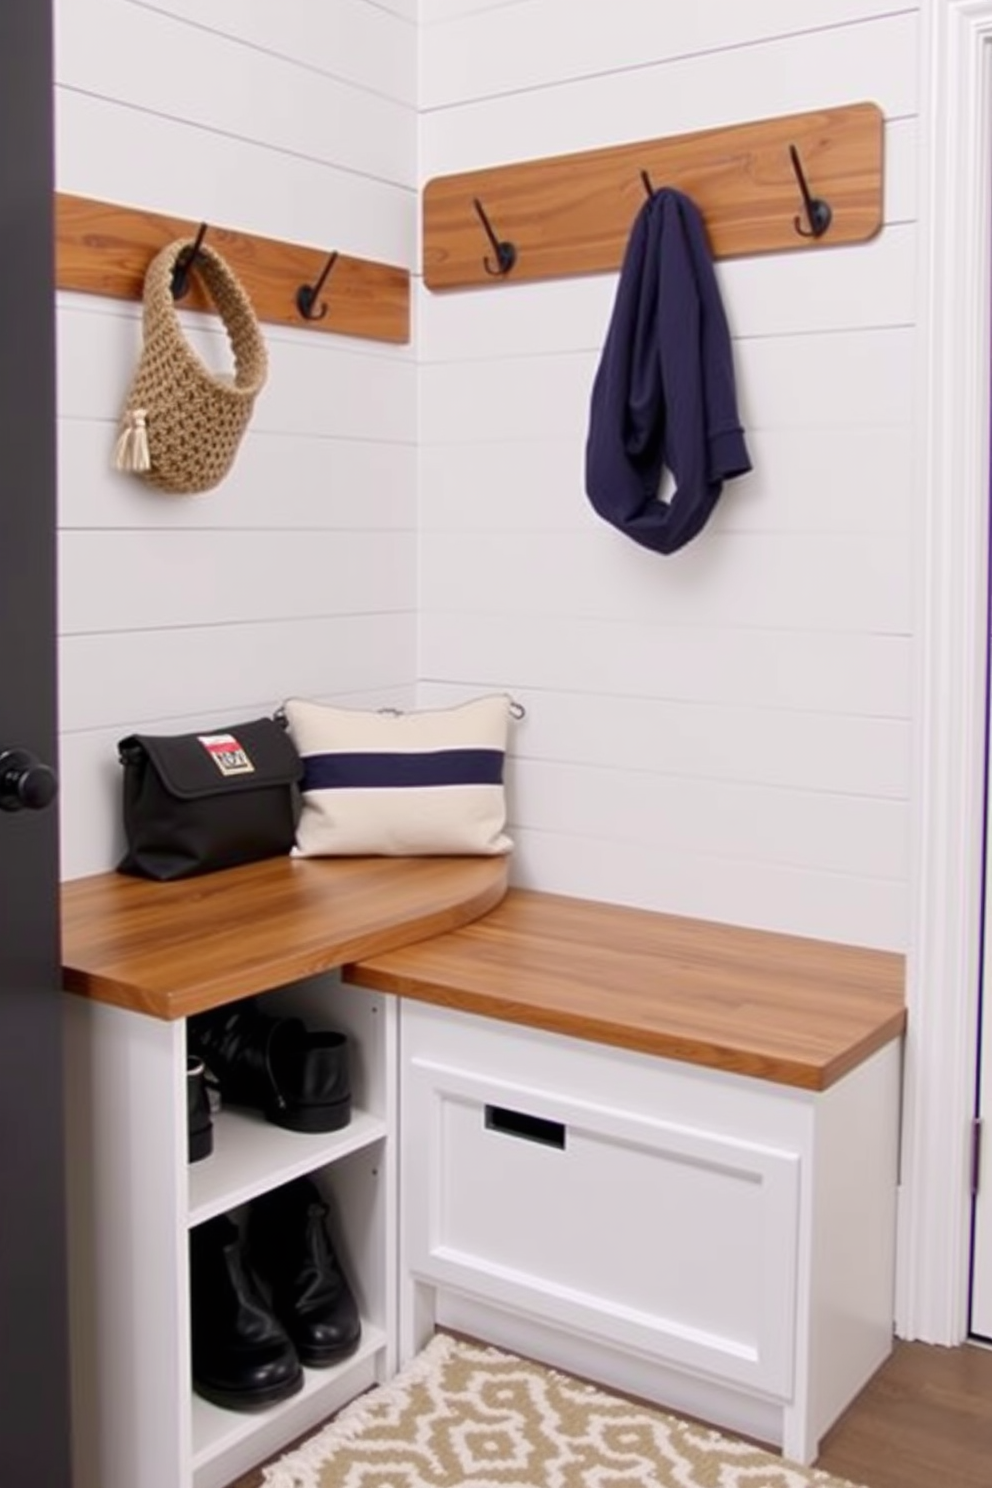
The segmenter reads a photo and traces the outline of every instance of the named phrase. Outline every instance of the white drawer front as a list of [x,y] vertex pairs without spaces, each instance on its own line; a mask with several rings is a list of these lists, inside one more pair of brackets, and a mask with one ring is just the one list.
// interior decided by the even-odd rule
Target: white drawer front
[[534,1088],[430,1059],[415,1054],[404,1073],[404,1169],[407,1265],[417,1276],[713,1376],[786,1398],[792,1387],[800,1165],[798,1153]]

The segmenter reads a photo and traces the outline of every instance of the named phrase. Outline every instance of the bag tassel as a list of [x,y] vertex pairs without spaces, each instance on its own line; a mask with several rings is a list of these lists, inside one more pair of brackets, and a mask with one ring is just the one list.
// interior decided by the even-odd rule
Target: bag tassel
[[118,470],[130,472],[143,472],[149,470],[151,465],[146,422],[146,412],[143,408],[127,411],[124,427],[118,439],[115,450],[114,464]]

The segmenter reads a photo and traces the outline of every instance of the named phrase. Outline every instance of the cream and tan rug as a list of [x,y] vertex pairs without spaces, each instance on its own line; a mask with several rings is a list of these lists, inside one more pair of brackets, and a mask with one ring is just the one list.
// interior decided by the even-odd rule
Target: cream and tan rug
[[314,1437],[264,1471],[267,1488],[814,1488],[842,1488],[839,1478],[798,1466],[744,1442],[607,1393],[595,1387],[501,1351],[440,1334],[388,1384],[360,1397]]

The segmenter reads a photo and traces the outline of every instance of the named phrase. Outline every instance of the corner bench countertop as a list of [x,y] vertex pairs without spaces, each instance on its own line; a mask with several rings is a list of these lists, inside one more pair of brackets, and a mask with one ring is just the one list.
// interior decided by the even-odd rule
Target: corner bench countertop
[[63,977],[68,991],[161,1019],[177,1019],[333,968],[365,987],[547,1031],[811,1090],[823,1090],[905,1030],[903,956],[550,894],[507,888],[508,860],[501,858],[275,859],[164,885],[111,872],[68,882],[62,886]]
[[496,905],[506,892],[508,869],[506,858],[422,858],[299,859],[286,856],[165,884],[111,872],[66,882],[61,889],[63,984],[68,991],[162,1019],[177,1019],[337,967],[349,961],[460,926]]
[[470,924],[409,946],[366,957],[345,967],[345,976],[364,986],[475,1014],[814,1091],[823,1091],[905,1030],[904,959],[901,955],[513,888],[495,909]]

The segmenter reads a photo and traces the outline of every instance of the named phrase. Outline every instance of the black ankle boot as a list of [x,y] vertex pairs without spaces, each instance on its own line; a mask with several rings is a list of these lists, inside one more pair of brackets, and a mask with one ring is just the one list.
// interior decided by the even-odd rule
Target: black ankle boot
[[187,1101],[188,1159],[190,1163],[202,1160],[213,1152],[213,1125],[203,1061],[193,1056],[187,1056]]
[[274,1311],[287,1330],[303,1363],[313,1367],[328,1367],[355,1352],[361,1339],[361,1324],[357,1304],[334,1253],[325,1223],[328,1209],[314,1183],[301,1178],[259,1197],[250,1204],[246,1239],[252,1261],[271,1290]]
[[217,1405],[241,1412],[264,1408],[295,1394],[304,1383],[299,1357],[287,1333],[265,1301],[249,1265],[236,1225],[223,1215],[195,1227],[190,1234],[190,1261],[193,1388],[195,1392]]
[[202,1059],[216,1081],[224,1104],[259,1108],[271,1123],[294,1130],[308,1132],[335,1131],[347,1125],[351,1117],[351,1102],[348,1039],[339,1032],[309,1032],[301,1019],[274,1017],[263,1012],[251,998],[192,1016],[187,1025],[188,1050]]

